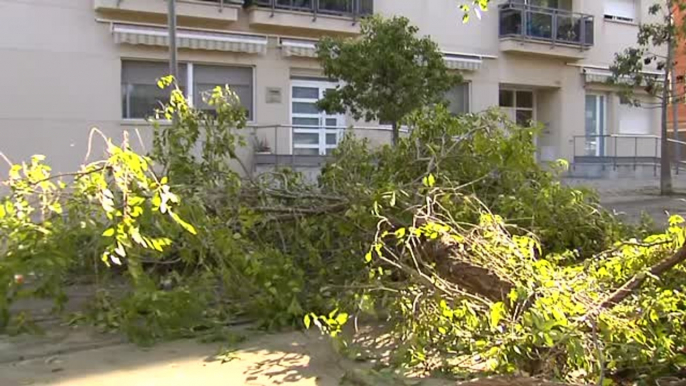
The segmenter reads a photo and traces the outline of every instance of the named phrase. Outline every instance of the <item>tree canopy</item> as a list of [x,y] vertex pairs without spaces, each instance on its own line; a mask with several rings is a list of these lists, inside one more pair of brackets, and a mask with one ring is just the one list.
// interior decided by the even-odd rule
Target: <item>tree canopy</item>
[[320,108],[328,112],[342,113],[349,112],[357,119],[363,118],[368,121],[377,120],[393,124],[393,143],[397,142],[400,122],[409,113],[421,107],[442,101],[446,92],[460,79],[459,75],[451,74],[444,61],[442,53],[437,44],[428,37],[417,37],[418,30],[406,17],[395,17],[387,19],[376,16],[363,20],[361,28],[362,37],[358,39],[334,37],[327,37],[321,40],[318,46],[318,55],[326,76],[342,83],[334,90],[329,90],[319,104]]

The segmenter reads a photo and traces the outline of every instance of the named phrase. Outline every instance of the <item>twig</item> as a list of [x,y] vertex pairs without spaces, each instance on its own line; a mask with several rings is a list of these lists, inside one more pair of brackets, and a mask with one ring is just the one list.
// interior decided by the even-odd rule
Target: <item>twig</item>
[[83,162],[85,165],[90,157],[90,156],[92,149],[93,138],[94,134],[99,134],[107,144],[108,140],[106,136],[98,128],[94,127],[92,127],[90,132],[89,134],[87,152]]
[[144,153],[147,153],[147,151],[146,147],[139,130],[140,129],[136,128],[134,129],[138,139],[141,147]]
[[605,368],[603,351],[598,339],[597,332],[597,316],[592,322],[591,320],[592,326],[592,338],[597,351],[599,370],[599,377],[597,385],[599,386],[603,386],[605,377]]
[[316,209],[314,208],[300,208],[296,207],[292,208],[280,207],[256,207],[252,209],[258,212],[273,213],[305,214],[321,214],[326,213],[332,211],[342,210],[346,206],[343,204],[339,204],[331,206]]
[[9,160],[9,159],[4,153],[0,152],[0,158],[1,158],[7,163],[10,168],[15,165]]
[[43,179],[34,182],[32,185],[37,185],[44,182],[65,177],[77,177],[77,178],[88,175],[96,173],[104,170],[108,168],[108,166],[104,166],[85,172],[71,172],[52,175]]
[[685,261],[686,261],[686,244],[684,244],[675,254],[668,258],[661,261],[650,268],[647,274],[645,273],[635,275],[634,277],[623,285],[616,291],[609,296],[596,307],[599,310],[613,307],[621,302],[630,295],[632,291],[640,287],[648,276],[658,276],[668,271],[677,265]]

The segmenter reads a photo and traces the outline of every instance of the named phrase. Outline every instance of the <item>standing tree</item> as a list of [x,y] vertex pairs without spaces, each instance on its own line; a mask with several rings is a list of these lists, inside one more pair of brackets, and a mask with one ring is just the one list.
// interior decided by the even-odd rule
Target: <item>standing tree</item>
[[462,77],[450,73],[444,62],[443,56],[437,44],[428,37],[417,38],[418,28],[410,24],[406,17],[394,17],[388,20],[375,15],[362,21],[360,38],[349,38],[327,37],[322,39],[318,45],[318,57],[328,78],[343,82],[336,89],[328,91],[319,103],[320,108],[330,113],[344,113],[348,111],[357,119],[363,118],[368,121],[378,120],[392,123],[393,131],[393,145],[397,143],[401,121],[409,113],[424,106],[443,101],[445,93]]
[[[686,0],[660,0],[649,7],[649,14],[658,16],[656,22],[640,24],[637,39],[637,46],[628,48],[621,53],[616,53],[614,63],[610,68],[613,74],[611,82],[621,87],[622,97],[630,103],[636,105],[640,104],[633,95],[637,89],[643,89],[649,94],[659,99],[657,106],[661,109],[661,167],[660,184],[661,194],[667,195],[672,193],[671,163],[668,136],[668,105],[677,103],[679,99],[675,85],[678,77],[675,71],[675,49],[684,35],[684,23],[675,20],[676,15],[686,8]],[[654,62],[659,70],[664,70],[664,78],[646,75],[643,71],[645,65],[649,65]],[[659,54],[654,51],[664,46],[667,54]],[[674,118],[674,125],[675,135],[678,135],[678,121]],[[668,87],[671,79],[673,87]]]

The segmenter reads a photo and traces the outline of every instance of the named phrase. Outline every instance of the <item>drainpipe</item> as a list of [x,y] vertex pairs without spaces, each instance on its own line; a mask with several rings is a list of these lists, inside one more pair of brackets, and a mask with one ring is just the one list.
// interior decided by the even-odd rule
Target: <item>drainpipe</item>
[[[670,31],[667,41],[668,45],[667,52],[666,66],[663,83],[661,103],[661,130],[660,134],[661,138],[660,165],[661,166],[660,183],[660,187],[661,195],[672,195],[672,189],[671,163],[668,138],[668,107],[672,95],[667,85],[670,83],[670,71],[673,60],[675,35]],[[669,13],[673,12],[673,4],[672,0],[667,0],[667,4],[669,8]]]
[[168,30],[170,55],[169,60],[169,75],[175,76],[173,77],[178,80],[178,71],[177,48],[176,30],[177,30],[176,4],[176,0],[168,0]]

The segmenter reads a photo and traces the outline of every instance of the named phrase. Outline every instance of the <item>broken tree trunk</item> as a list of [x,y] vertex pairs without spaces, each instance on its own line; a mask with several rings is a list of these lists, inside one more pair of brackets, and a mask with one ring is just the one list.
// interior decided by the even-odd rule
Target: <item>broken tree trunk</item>
[[[602,309],[611,308],[618,304],[628,297],[632,292],[641,286],[648,276],[647,274],[643,273],[635,276],[607,298],[599,305],[598,309]],[[660,276],[682,262],[686,261],[686,244],[684,244],[674,255],[657,263],[650,268],[649,273],[655,276]]]

